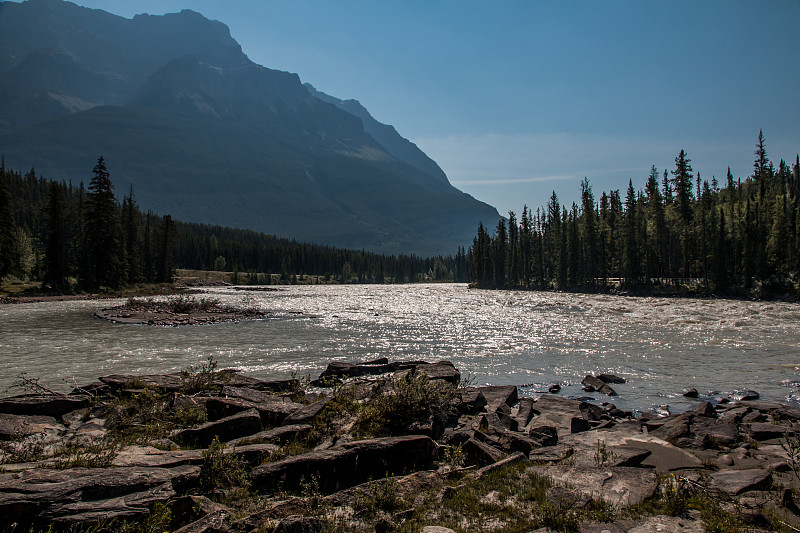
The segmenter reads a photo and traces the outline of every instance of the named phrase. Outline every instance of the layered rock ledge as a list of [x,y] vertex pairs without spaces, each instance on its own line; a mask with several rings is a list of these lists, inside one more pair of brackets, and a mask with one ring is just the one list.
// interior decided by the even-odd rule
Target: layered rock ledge
[[[0,400],[0,528],[13,531],[122,531],[239,532],[290,531],[494,531],[498,530],[645,531],[700,531],[724,526],[729,530],[774,530],[800,527],[793,491],[800,479],[800,408],[752,400],[718,405],[703,401],[687,412],[661,417],[647,413],[637,418],[609,403],[599,404],[551,394],[521,399],[516,386],[462,386],[459,371],[449,362],[377,360],[361,363],[332,362],[315,381],[265,381],[208,365],[173,375],[108,375],[69,394],[24,395]],[[611,378],[589,383],[600,391]]]

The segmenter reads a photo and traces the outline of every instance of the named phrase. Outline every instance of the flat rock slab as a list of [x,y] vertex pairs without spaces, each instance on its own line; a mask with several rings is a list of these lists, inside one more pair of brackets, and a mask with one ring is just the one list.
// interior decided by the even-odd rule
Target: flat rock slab
[[56,421],[52,416],[30,415],[20,415],[4,414],[0,413],[0,441],[5,440],[19,439],[27,436],[42,433],[46,431],[57,432],[62,432],[67,429]]
[[431,380],[439,380],[444,381],[453,385],[457,385],[460,380],[460,373],[450,361],[442,361],[435,363],[420,363],[414,366],[414,375],[426,375]]
[[0,474],[0,526],[7,527],[14,523],[42,526],[52,524],[67,526],[88,522],[118,518],[137,518],[147,516],[153,504],[166,501],[175,496],[177,491],[182,491],[196,483],[199,475],[199,466],[182,466],[175,468],[123,468],[103,469],[75,468],[62,470],[34,469],[15,474]]
[[35,415],[59,418],[70,412],[87,407],[89,404],[89,396],[85,395],[57,395],[24,395],[4,398],[0,400],[0,413],[19,415]]
[[601,498],[609,504],[618,507],[625,507],[638,504],[653,496],[658,486],[657,476],[652,470],[636,468],[620,467],[605,468],[570,465],[553,465],[549,466],[530,466],[527,471],[549,478],[558,484],[566,486],[591,497]]
[[219,437],[221,442],[226,442],[233,439],[252,435],[261,431],[261,417],[257,409],[250,409],[213,422],[205,423],[195,428],[189,428],[175,432],[171,437],[180,441],[193,444],[202,447],[207,447],[211,444],[215,437]]
[[319,480],[321,490],[328,492],[342,490],[367,481],[401,473],[428,469],[432,464],[436,448],[436,443],[427,436],[417,436],[390,437],[350,442],[330,449],[313,451],[257,467],[252,470],[253,487],[258,491],[274,491],[283,488],[296,489],[314,477]]
[[706,531],[702,520],[684,517],[674,517],[658,515],[636,520],[621,520],[610,523],[606,522],[585,521],[579,524],[579,533],[702,533]]
[[721,470],[709,476],[708,481],[710,488],[722,491],[732,495],[738,495],[744,492],[755,490],[766,490],[771,486],[772,476],[768,471],[763,469],[749,469],[747,470]]

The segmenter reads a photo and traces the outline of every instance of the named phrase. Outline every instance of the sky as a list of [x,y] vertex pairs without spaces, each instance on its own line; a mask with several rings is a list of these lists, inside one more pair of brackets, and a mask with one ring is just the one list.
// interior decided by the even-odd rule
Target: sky
[[701,178],[723,180],[729,165],[735,177],[745,178],[751,173],[758,134],[763,128],[768,155],[777,164],[781,158],[793,163],[800,147],[800,0],[676,0],[672,1],[392,0],[76,0],[79,5],[102,9],[129,18],[138,13],[162,14],[188,8],[225,23],[251,60],[266,67],[297,73],[302,80],[337,98],[359,100],[377,120],[392,125],[440,164],[454,186],[496,207],[501,213],[542,206],[554,190],[565,205],[579,199],[579,182],[586,176],[597,198],[602,191],[627,188],[629,180],[641,190],[651,167],[674,170],[676,155],[684,148]]

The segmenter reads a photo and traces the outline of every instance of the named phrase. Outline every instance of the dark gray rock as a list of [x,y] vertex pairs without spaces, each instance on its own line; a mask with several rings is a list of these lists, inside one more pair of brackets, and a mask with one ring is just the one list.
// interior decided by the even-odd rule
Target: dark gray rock
[[656,474],[651,470],[639,468],[613,467],[608,468],[573,465],[550,465],[548,466],[531,466],[528,470],[552,479],[557,485],[566,486],[589,496],[605,500],[610,505],[621,508],[641,503],[654,495],[658,485]]
[[690,398],[697,398],[699,397],[699,393],[697,389],[695,388],[685,389],[682,395],[685,397]]
[[216,421],[206,423],[194,428],[189,428],[177,431],[172,434],[171,438],[188,444],[192,444],[204,448],[209,446],[216,436],[222,443],[236,438],[249,436],[261,431],[261,417],[258,410],[250,409]]
[[53,417],[57,419],[70,412],[87,407],[91,398],[87,395],[57,395],[22,395],[0,399],[0,413],[15,415],[28,415]]
[[253,485],[256,490],[265,491],[273,491],[283,487],[296,490],[303,482],[308,482],[314,477],[319,479],[321,491],[331,492],[353,486],[372,479],[382,478],[388,475],[431,468],[437,445],[429,437],[418,435],[416,436],[391,437],[349,442],[324,450],[318,450],[288,458],[254,468],[252,472]]
[[616,396],[617,394],[608,384],[597,377],[588,374],[581,382],[585,391],[590,392],[597,392],[611,396]]
[[526,427],[533,417],[534,413],[533,408],[534,401],[530,398],[520,398],[518,405],[518,409],[517,413],[515,417],[517,421],[519,427]]
[[527,436],[535,442],[540,447],[555,446],[558,442],[558,432],[556,427],[550,426],[542,425],[535,427],[530,427],[527,431]]
[[787,434],[793,435],[794,433],[793,429],[788,427],[774,424],[764,423],[751,423],[747,428],[747,434],[753,439],[757,441],[762,441],[780,438]]
[[692,408],[691,412],[698,415],[713,418],[717,418],[717,414],[713,404],[709,401],[705,401],[700,403]]
[[612,374],[604,373],[599,375],[596,377],[605,383],[618,384],[622,384],[626,383],[625,378]]
[[735,401],[750,401],[757,400],[761,397],[758,392],[750,390],[738,392],[733,395]]
[[303,441],[310,433],[313,427],[308,424],[297,424],[293,425],[287,425],[256,433],[250,436],[233,439],[227,443],[230,446],[240,445],[243,441],[258,442],[265,442],[282,445],[292,441]]
[[214,421],[219,420],[247,410],[255,408],[255,403],[241,399],[218,397],[211,397],[206,400],[205,405],[208,421]]
[[52,416],[24,415],[0,414],[0,441],[7,441],[41,433],[48,430],[57,432],[64,431],[65,427],[57,422]]
[[499,461],[504,455],[503,451],[476,438],[472,438],[463,445],[462,449],[466,458],[467,464],[477,465],[482,467]]
[[332,398],[330,397],[326,397],[318,401],[309,405],[299,406],[286,417],[282,422],[284,424],[304,424],[312,421],[325,407]]
[[479,389],[472,387],[468,388],[460,389],[455,392],[453,403],[456,410],[461,414],[476,414],[482,411],[487,405],[487,400]]
[[513,385],[504,385],[500,386],[483,386],[478,388],[487,400],[487,410],[492,411],[497,410],[501,404],[505,404],[512,408],[519,400],[517,387]]
[[417,376],[422,375],[427,375],[430,380],[440,380],[456,386],[460,380],[460,373],[450,361],[441,361],[436,363],[424,363],[416,364],[413,368],[413,375]]
[[709,476],[708,481],[709,487],[733,495],[738,495],[744,492],[755,490],[766,490],[771,486],[772,477],[768,470],[761,469],[750,469],[746,470],[721,470]]
[[188,495],[190,496],[182,496],[174,499],[171,505],[172,519],[174,525],[180,527],[187,525],[209,515],[227,511],[227,507],[211,500],[204,496]]
[[33,469],[15,474],[0,474],[0,526],[8,527],[15,522],[27,529],[28,526],[43,527],[52,524],[63,527],[68,527],[118,518],[134,519],[146,517],[155,503],[166,501],[197,483],[200,468],[191,465],[174,468],[124,468],[102,469],[75,468],[63,470]]

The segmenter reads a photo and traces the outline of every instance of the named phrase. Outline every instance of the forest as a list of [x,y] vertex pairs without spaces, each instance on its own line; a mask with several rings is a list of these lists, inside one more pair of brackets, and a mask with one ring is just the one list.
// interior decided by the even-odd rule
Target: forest
[[519,219],[513,211],[491,232],[481,224],[468,252],[468,279],[479,288],[549,289],[583,291],[621,290],[643,294],[710,294],[736,296],[775,297],[798,293],[800,266],[800,158],[791,167],[781,159],[777,167],[768,159],[764,134],[759,131],[752,174],[745,179],[733,177],[729,168],[722,184],[713,176],[710,182],[693,171],[688,154],[682,149],[675,159],[675,169],[660,171],[653,165],[643,190],[635,190],[631,179],[623,199],[620,190],[604,191],[597,202],[586,177],[580,184],[580,204],[561,205],[554,191],[546,205],[534,211],[525,206]]
[[456,256],[423,258],[412,255],[393,256],[305,243],[252,231],[177,221],[170,216],[145,212],[137,205],[132,187],[119,203],[105,160],[100,156],[92,172],[88,186],[45,179],[32,169],[24,174],[5,168],[4,159],[0,164],[0,279],[40,281],[42,289],[59,292],[115,290],[139,284],[172,282],[177,269],[228,271],[232,282],[244,284],[295,283],[298,276],[312,276],[325,282],[362,283],[399,283],[423,281],[466,281],[466,249],[459,249]]

